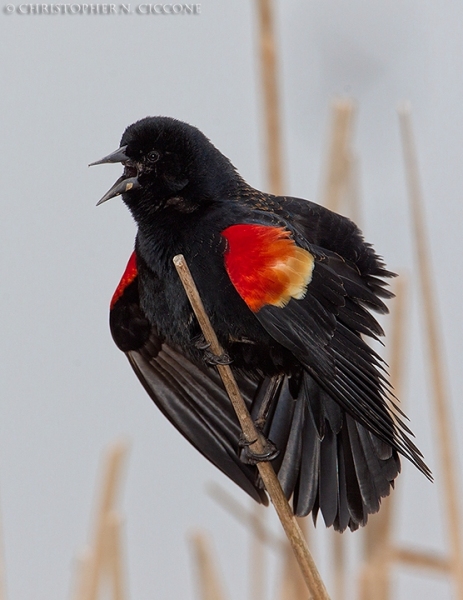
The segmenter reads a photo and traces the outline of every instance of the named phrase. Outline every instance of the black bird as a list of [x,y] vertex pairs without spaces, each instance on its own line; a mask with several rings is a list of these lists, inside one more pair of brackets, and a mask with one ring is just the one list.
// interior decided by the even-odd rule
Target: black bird
[[[388,495],[400,470],[399,453],[408,459],[430,479],[431,475],[414,443],[388,383],[383,361],[362,338],[383,336],[383,331],[369,311],[388,312],[383,300],[391,297],[384,280],[392,275],[352,221],[311,202],[291,197],[278,197],[255,190],[244,181],[231,163],[197,128],[168,117],[147,117],[126,128],[118,150],[94,164],[120,162],[125,166],[122,175],[99,203],[121,194],[138,226],[134,252],[111,302],[110,327],[115,343],[125,354],[146,391],[171,423],[207,458],[257,501],[268,503],[254,462],[259,459],[241,444],[239,426],[213,363],[228,358],[253,418],[274,451],[272,461],[287,498],[291,497],[296,515],[322,514],[326,524],[340,531],[366,524],[368,515],[379,510],[381,498]],[[171,259],[178,253],[184,254],[226,356],[214,358],[208,350]]]

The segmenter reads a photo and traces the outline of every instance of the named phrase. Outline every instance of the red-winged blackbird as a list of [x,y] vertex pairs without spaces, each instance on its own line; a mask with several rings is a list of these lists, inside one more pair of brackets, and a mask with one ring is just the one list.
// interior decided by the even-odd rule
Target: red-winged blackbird
[[400,470],[399,452],[431,479],[431,474],[411,439],[389,388],[382,360],[361,337],[377,337],[384,333],[369,311],[388,312],[382,298],[392,297],[383,279],[392,276],[353,222],[307,200],[261,193],[248,185],[229,162],[197,128],[167,117],[147,117],[126,128],[118,150],[94,164],[122,162],[125,172],[99,203],[120,194],[138,225],[135,250],[111,302],[110,325],[115,344],[125,353],[142,384],[160,410],[197,449],[258,502],[268,503],[256,467],[240,441],[240,428],[215,368],[171,259],[181,252],[187,260],[208,314],[233,369],[246,402],[257,425],[279,454],[272,461],[287,498],[292,497],[296,515],[321,512],[326,525],[342,531],[348,526],[353,530],[366,523],[368,514],[378,511],[381,498],[388,495]]

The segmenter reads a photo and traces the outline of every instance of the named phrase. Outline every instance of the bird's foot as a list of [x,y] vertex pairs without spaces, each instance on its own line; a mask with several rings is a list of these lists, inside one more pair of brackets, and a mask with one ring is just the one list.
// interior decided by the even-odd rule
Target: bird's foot
[[203,352],[203,358],[206,363],[211,366],[224,365],[228,365],[232,363],[232,360],[228,354],[226,353],[219,355],[214,354],[210,349],[211,344],[207,342],[203,335],[201,335],[196,337],[193,341],[195,347]]
[[229,365],[233,362],[229,355],[225,353],[218,355],[214,354],[213,352],[208,349],[204,350],[204,359],[207,364],[211,366],[223,365]]
[[210,343],[206,341],[205,337],[203,335],[199,335],[192,340],[194,344],[195,347],[200,350],[205,350],[209,349],[211,344]]
[[250,446],[256,442],[257,438],[250,441],[245,438],[243,433],[240,437],[239,445],[242,449],[240,455],[241,461],[246,464],[255,465],[260,462],[275,460],[280,453],[280,452],[272,441],[266,438],[259,432],[259,434],[263,447],[263,452],[257,453],[251,450]]

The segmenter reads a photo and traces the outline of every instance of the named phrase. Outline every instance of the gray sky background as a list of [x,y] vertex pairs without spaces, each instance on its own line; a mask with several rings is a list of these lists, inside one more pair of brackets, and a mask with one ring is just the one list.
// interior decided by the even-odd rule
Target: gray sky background
[[[256,188],[265,188],[262,135],[263,127],[255,36],[256,17],[252,1],[203,0],[200,16],[82,15],[23,15],[0,13],[1,80],[0,109],[3,166],[0,238],[2,339],[0,345],[0,495],[9,600],[68,598],[76,551],[86,542],[101,450],[118,435],[127,436],[132,444],[123,499],[131,600],[195,598],[186,533],[196,526],[211,531],[228,590],[235,600],[247,597],[248,534],[205,494],[205,483],[216,480],[249,507],[251,502],[186,443],[151,404],[123,356],[112,343],[107,322],[109,300],[132,250],[135,228],[125,207],[116,199],[96,210],[95,203],[119,175],[120,166],[87,169],[86,165],[115,149],[126,125],[147,115],[164,114],[198,125]],[[359,0],[280,0],[276,5],[288,194],[319,200],[330,103],[335,94],[353,96],[358,102],[355,143],[360,161],[364,232],[393,270],[408,273],[413,282],[413,257],[400,142],[395,106],[403,99],[411,100],[425,201],[430,244],[426,257],[433,265],[455,432],[459,433],[463,419],[461,361],[463,350],[461,257],[462,253],[463,123],[463,3],[451,0],[379,0],[370,4]],[[395,536],[402,542],[442,552],[446,544],[437,456],[420,324],[419,297],[416,288],[410,293],[407,352],[409,373],[405,403],[420,447],[437,477],[433,486],[406,464],[398,485],[399,509]],[[451,589],[444,580],[397,572],[394,598],[451,599]],[[320,522],[316,534],[316,557],[324,575],[329,576],[328,535]],[[359,550],[359,535],[349,536],[352,566]],[[454,441],[462,464],[463,438]],[[269,591],[276,578],[269,577]]]

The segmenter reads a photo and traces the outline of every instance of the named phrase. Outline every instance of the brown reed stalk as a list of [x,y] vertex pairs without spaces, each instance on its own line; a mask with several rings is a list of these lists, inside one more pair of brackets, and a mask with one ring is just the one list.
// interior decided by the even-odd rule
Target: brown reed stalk
[[410,106],[406,103],[398,109],[409,199],[413,222],[415,249],[427,338],[428,368],[435,411],[439,453],[444,486],[444,498],[446,507],[447,529],[450,542],[450,560],[458,600],[463,600],[463,550],[461,536],[460,512],[458,488],[451,422],[446,389],[441,336],[438,323],[436,302],[431,267],[432,254],[428,241],[423,210],[423,202],[419,176],[417,159],[412,128]]
[[[94,528],[93,543],[86,555],[86,559],[82,563],[80,577],[78,583],[77,596],[78,600],[96,600],[98,593],[101,578],[107,565],[109,540],[111,536],[111,526],[108,528],[108,517],[111,518],[121,477],[123,461],[127,453],[127,444],[123,442],[117,442],[109,448],[106,457],[100,499]],[[123,575],[112,572],[114,581],[121,580]],[[119,596],[115,596],[115,600],[120,600]],[[115,582],[114,589],[118,588]]]
[[349,188],[349,172],[354,172],[351,168],[351,164],[353,160],[351,149],[351,136],[355,105],[351,99],[336,99],[332,105],[332,121],[326,169],[325,184],[323,194],[323,203],[325,207],[335,212],[339,212],[342,198],[347,192]]
[[[314,600],[327,600],[329,597],[303,536],[300,528],[285,496],[272,466],[269,462],[258,462],[257,468],[278,515],[298,561],[308,588],[312,595]],[[256,429],[242,397],[229,365],[216,365],[237,416],[245,439],[253,453],[261,454],[266,450],[261,435]],[[197,289],[183,255],[176,255],[173,261],[205,338],[210,345],[211,351],[218,356],[222,355],[223,351],[206,313]]]
[[213,557],[213,553],[207,536],[203,533],[199,531],[190,536],[199,578],[199,585],[201,596],[201,600],[225,600],[226,596],[221,583]]
[[362,228],[362,215],[361,213],[362,197],[360,181],[360,160],[356,152],[349,146],[348,175],[347,186],[345,195],[346,199],[346,204],[348,208],[347,216],[354,221],[361,230]]
[[111,584],[112,590],[113,600],[125,600],[126,596],[126,589],[124,579],[124,575],[122,551],[122,520],[120,515],[116,510],[112,509],[106,514],[106,541],[107,545],[106,554],[106,562],[107,570]]
[[401,548],[395,548],[392,552],[391,560],[403,565],[406,565],[424,569],[428,571],[432,570],[440,573],[452,575],[452,565],[451,561],[436,554],[410,550]]
[[280,196],[283,192],[283,170],[282,161],[280,115],[278,90],[274,23],[271,0],[257,0],[258,16],[260,31],[260,57],[266,131],[267,179],[271,192]]

